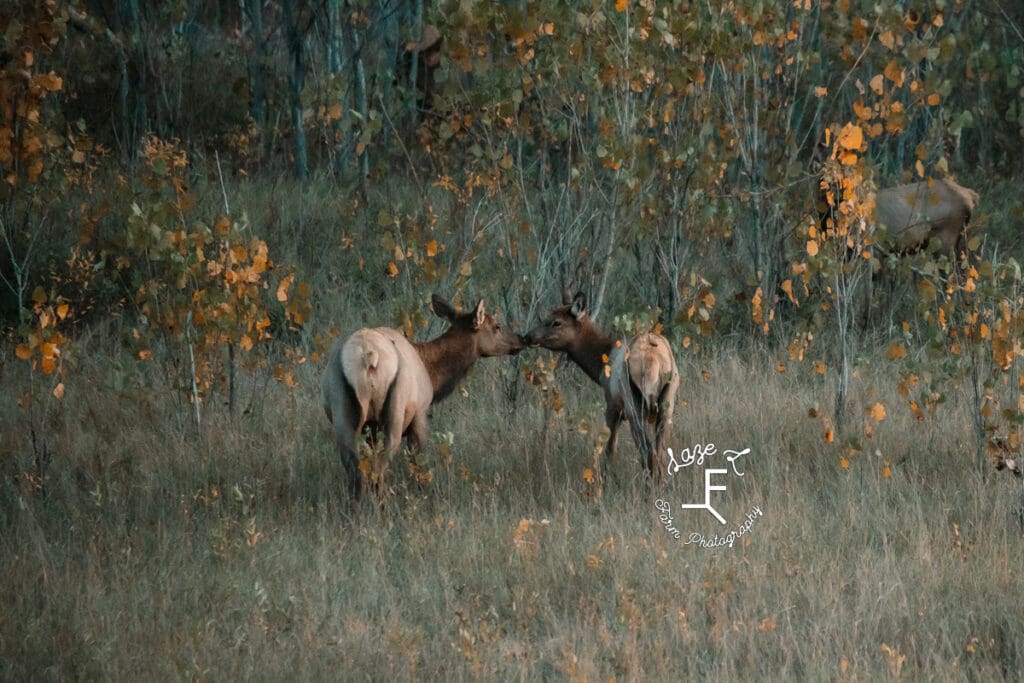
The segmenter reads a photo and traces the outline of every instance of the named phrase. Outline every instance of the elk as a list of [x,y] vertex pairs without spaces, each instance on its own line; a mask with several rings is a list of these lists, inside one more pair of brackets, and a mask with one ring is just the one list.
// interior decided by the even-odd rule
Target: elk
[[876,224],[886,227],[895,251],[903,253],[915,252],[927,247],[932,240],[938,239],[941,245],[941,253],[949,255],[962,248],[969,221],[979,201],[979,196],[975,191],[961,186],[949,178],[944,178],[913,183],[880,190],[876,193]]
[[610,432],[606,448],[608,461],[614,458],[618,429],[624,418],[628,421],[647,474],[651,478],[659,476],[658,464],[666,452],[666,441],[671,429],[676,394],[680,380],[674,356],[667,340],[657,333],[641,333],[625,344],[600,331],[590,320],[585,294],[577,292],[570,303],[553,309],[545,321],[528,333],[525,338],[528,344],[566,353],[587,375],[605,390],[605,419]]
[[384,434],[384,452],[372,461],[372,482],[381,492],[390,461],[398,451],[405,435],[412,450],[421,451],[429,437],[427,409],[450,394],[478,358],[515,354],[526,346],[521,337],[498,324],[486,311],[483,300],[478,301],[471,313],[458,312],[439,295],[433,294],[431,302],[433,312],[451,323],[449,329],[429,342],[412,342],[397,330],[384,327],[359,329],[332,346],[321,384],[324,410],[333,427],[337,450],[346,472],[351,493],[358,499],[366,486],[366,479],[359,466],[356,439],[368,429],[372,443],[378,430]]

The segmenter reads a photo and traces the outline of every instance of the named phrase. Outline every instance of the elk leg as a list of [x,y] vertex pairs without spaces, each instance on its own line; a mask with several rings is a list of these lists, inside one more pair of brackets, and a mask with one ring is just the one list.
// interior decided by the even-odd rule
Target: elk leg
[[340,459],[347,479],[350,496],[357,501],[361,496],[364,484],[359,467],[359,460],[355,442],[355,436],[358,432],[350,429],[348,425],[340,423],[344,416],[339,416],[339,424],[335,425],[336,444]]
[[634,440],[640,452],[641,460],[646,470],[648,476],[653,476],[654,458],[653,448],[644,422],[637,413],[629,417],[629,423]]
[[618,430],[622,420],[622,416],[621,411],[611,408],[607,408],[605,417],[607,425],[609,429],[609,436],[606,447],[606,456],[603,461],[603,469],[607,470],[608,465],[614,460],[616,448]]

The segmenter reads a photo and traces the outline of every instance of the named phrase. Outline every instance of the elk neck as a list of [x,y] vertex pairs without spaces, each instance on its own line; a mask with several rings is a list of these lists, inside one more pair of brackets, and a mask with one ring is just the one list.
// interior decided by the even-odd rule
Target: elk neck
[[581,324],[579,336],[566,351],[570,358],[595,382],[603,385],[605,378],[604,369],[605,364],[604,356],[610,356],[615,344],[615,338],[601,332],[586,318]]
[[414,344],[428,372],[433,390],[433,402],[437,402],[449,395],[458,383],[467,373],[479,356],[476,341],[472,335],[451,328],[434,340]]

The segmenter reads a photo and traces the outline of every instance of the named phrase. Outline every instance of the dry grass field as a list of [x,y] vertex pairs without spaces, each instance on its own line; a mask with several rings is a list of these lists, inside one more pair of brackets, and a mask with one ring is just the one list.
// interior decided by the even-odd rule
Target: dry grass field
[[[795,679],[824,680],[1016,680],[1024,666],[1021,497],[1020,481],[977,465],[968,410],[955,390],[936,414],[918,422],[894,396],[872,396],[893,406],[857,456],[827,442],[807,410],[830,391],[809,369],[780,373],[769,351],[734,349],[679,357],[683,383],[672,442],[676,450],[714,443],[719,453],[704,464],[729,468],[724,452],[749,448],[711,501],[729,524],[722,527],[708,511],[678,507],[701,499],[700,471],[684,468],[653,492],[646,489],[628,432],[601,488],[586,475],[602,436],[600,392],[567,363],[555,375],[567,403],[561,415],[545,409],[540,391],[525,384],[509,392],[509,359],[483,359],[460,391],[432,411],[435,442],[418,463],[434,477],[427,485],[395,466],[394,495],[385,508],[349,502],[315,389],[320,367],[308,363],[295,390],[269,383],[250,414],[234,416],[208,405],[200,443],[156,370],[115,382],[115,367],[134,362],[94,340],[95,360],[84,354],[75,383],[49,419],[48,451],[34,459],[18,393],[21,367],[5,366],[0,403],[4,468],[0,498],[0,677],[6,680],[88,679],[575,680]],[[729,546],[703,548],[687,542],[692,532],[710,538],[739,526],[755,507],[763,513]],[[518,362],[531,363],[543,352],[530,350]],[[885,376],[888,361],[879,360],[872,372]]]

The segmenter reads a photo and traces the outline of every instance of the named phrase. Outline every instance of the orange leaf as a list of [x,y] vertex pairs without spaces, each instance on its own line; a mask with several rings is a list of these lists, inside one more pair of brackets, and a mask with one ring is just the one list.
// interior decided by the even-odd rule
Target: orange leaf
[[881,473],[884,478],[890,478],[892,473],[889,465],[885,465],[882,470]]
[[621,13],[626,11],[627,7],[627,0],[616,0],[615,7],[615,11]]
[[242,350],[246,351],[250,351],[253,346],[253,342],[251,338],[247,335],[242,335],[239,341],[239,346]]
[[[844,469],[848,469],[849,465],[849,462],[847,458],[841,455],[840,460],[840,466]],[[831,438],[826,439],[830,441],[831,441]]]
[[32,349],[29,345],[25,344],[19,344],[16,348],[16,354],[19,359],[23,360],[27,360],[31,359],[33,354]]
[[806,250],[809,256],[813,257],[817,255],[819,251],[818,243],[814,240],[811,240],[807,242]]
[[389,277],[393,278],[397,276],[399,271],[397,265],[393,261],[389,261],[384,273]]
[[904,358],[907,356],[907,352],[904,346],[898,343],[895,343],[890,346],[885,355],[888,360],[896,360]]
[[880,422],[886,418],[886,413],[884,405],[881,403],[876,403],[869,409],[869,413],[870,417],[876,421]]
[[432,240],[426,244],[426,253],[428,257],[435,257],[438,252],[438,245],[437,240]]
[[878,95],[882,95],[884,88],[884,78],[883,74],[879,74],[872,78],[869,84],[873,92]]
[[847,123],[839,133],[838,142],[841,148],[848,150],[859,151],[863,143],[863,131],[860,127],[851,123]]
[[[793,294],[792,287],[792,282],[790,279],[786,279],[780,284],[780,288],[786,293],[789,300],[794,304],[799,305]],[[809,245],[815,242],[809,242]]]
[[62,383],[58,383],[53,391],[53,395],[57,400],[61,400],[63,398],[65,391],[65,385]]
[[904,79],[903,74],[903,70],[899,68],[899,66],[895,59],[887,63],[885,73],[887,78],[895,84],[897,88],[902,88]]
[[279,284],[276,295],[279,302],[285,302],[288,298],[288,291],[295,277],[294,272],[283,279]]
[[595,479],[593,470],[590,468],[585,468],[583,472],[583,478],[585,482],[589,484],[593,484]]

